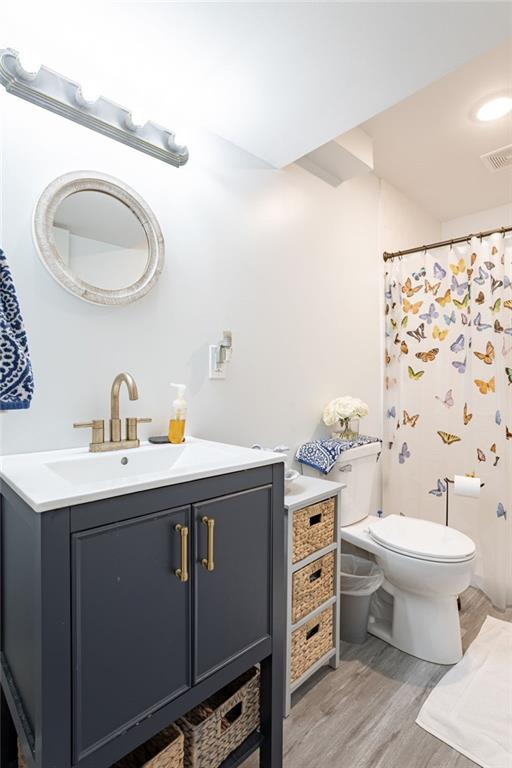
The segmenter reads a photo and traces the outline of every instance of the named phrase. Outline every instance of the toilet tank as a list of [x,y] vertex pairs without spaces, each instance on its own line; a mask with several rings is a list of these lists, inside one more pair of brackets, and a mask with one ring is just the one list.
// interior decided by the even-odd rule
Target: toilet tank
[[359,521],[375,511],[372,507],[372,502],[377,498],[378,484],[380,480],[380,474],[378,460],[381,450],[381,442],[376,442],[350,449],[346,451],[341,455],[331,473],[335,475],[335,479],[346,484],[341,494],[340,527],[347,526]]
[[[380,497],[379,489],[380,477],[378,458],[381,451],[381,442],[375,442],[350,449],[344,452],[330,472],[326,479],[341,482],[346,485],[341,494],[340,525],[343,527],[358,522],[376,511],[376,506]],[[326,476],[304,465],[304,474],[326,477]]]

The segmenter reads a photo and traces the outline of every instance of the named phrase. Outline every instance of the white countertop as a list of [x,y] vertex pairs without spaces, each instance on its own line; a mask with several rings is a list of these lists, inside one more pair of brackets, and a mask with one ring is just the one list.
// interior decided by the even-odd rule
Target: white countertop
[[285,495],[285,507],[290,511],[303,508],[315,503],[334,496],[342,489],[346,487],[345,484],[314,477],[301,475],[294,482],[293,487],[291,492]]
[[6,483],[36,512],[41,513],[49,510],[195,480],[259,467],[285,461],[281,454],[187,437],[186,442],[180,445],[142,443],[139,448],[101,453],[91,453],[85,448],[12,455],[0,457],[0,478]]

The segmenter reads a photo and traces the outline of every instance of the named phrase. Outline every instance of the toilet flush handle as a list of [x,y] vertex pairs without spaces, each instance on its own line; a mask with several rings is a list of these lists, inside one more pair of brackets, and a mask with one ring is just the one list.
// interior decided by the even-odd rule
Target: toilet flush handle
[[339,472],[352,472],[353,466],[352,468],[352,464],[346,464],[340,467],[339,468]]

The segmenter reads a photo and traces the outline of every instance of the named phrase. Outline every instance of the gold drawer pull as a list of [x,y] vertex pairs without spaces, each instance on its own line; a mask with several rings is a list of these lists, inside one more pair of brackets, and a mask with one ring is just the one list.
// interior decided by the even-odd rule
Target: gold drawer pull
[[207,526],[207,557],[202,559],[201,563],[206,570],[210,572],[214,570],[215,566],[214,561],[214,534],[215,520],[204,515],[201,522]]
[[180,580],[182,582],[187,582],[189,577],[188,570],[188,535],[189,531],[188,527],[178,524],[177,524],[174,529],[180,534],[181,550],[181,567],[175,570],[175,574]]

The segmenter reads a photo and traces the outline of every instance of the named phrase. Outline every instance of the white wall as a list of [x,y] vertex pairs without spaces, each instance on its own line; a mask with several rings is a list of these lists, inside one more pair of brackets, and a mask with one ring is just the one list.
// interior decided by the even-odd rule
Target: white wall
[[438,241],[441,236],[441,223],[430,214],[425,212],[418,204],[412,201],[386,181],[382,179],[381,184],[380,213],[380,246],[383,251],[393,252],[415,247],[424,244]]
[[[72,421],[108,415],[110,383],[117,372],[127,369],[136,377],[141,397],[138,403],[122,402],[122,413],[153,417],[154,421],[142,434],[165,432],[172,396],[168,381],[183,381],[189,385],[189,430],[200,436],[243,443],[257,441],[270,445],[285,441],[293,446],[316,431],[322,406],[332,397],[348,391],[367,399],[373,409],[366,426],[370,432],[378,429],[380,382],[375,373],[380,341],[379,284],[376,262],[378,185],[376,178],[363,179],[334,190],[296,167],[277,172],[254,164],[250,156],[232,156],[215,145],[195,148],[189,167],[176,169],[12,97],[4,96],[4,248],[12,266],[28,332],[37,390],[31,410],[2,416],[4,453],[85,444],[88,434],[72,430]],[[35,254],[31,232],[32,210],[41,191],[55,176],[77,169],[96,169],[123,179],[147,200],[161,222],[167,249],[167,266],[157,287],[141,301],[119,309],[90,306],[63,291],[46,272]],[[225,327],[233,331],[234,351],[226,382],[210,382],[207,377],[207,344],[217,341]],[[226,158],[248,168],[225,167]]]
[[469,234],[512,225],[512,203],[498,207],[485,210],[447,221],[442,224],[442,235],[443,239],[462,236]]
[[[419,245],[439,241],[441,234],[441,223],[430,214],[426,213],[418,204],[412,201],[385,180],[381,180],[381,189],[379,211],[379,252],[393,252],[415,247]],[[381,360],[382,380],[384,375],[384,352],[385,346],[384,331],[381,333]],[[384,268],[382,274],[381,307],[382,317],[384,312]],[[384,392],[382,388],[380,409],[383,421],[384,417]]]
[[[334,396],[351,393],[368,401],[371,413],[363,425],[366,433],[381,433],[382,260],[379,251],[379,180],[371,174],[332,188],[295,166],[281,171],[270,169],[227,144],[211,140],[191,145],[191,164],[178,170],[2,92],[4,115],[3,188],[3,246],[13,271],[29,337],[37,391],[31,409],[1,415],[1,449],[5,453],[84,445],[89,435],[72,429],[72,421],[107,417],[111,379],[121,370],[132,372],[139,386],[140,400],[132,404],[122,394],[122,415],[152,416],[154,423],[141,429],[142,436],[166,432],[172,396],[168,381],[182,381],[188,385],[189,432],[203,437],[246,444],[257,441],[270,446],[284,441],[292,446],[322,431],[318,418],[325,403]],[[166,242],[167,264],[160,281],[149,295],[129,307],[108,308],[86,304],[64,291],[41,266],[32,242],[31,223],[34,206],[43,188],[58,175],[77,169],[95,169],[123,179],[145,198],[159,219]],[[207,345],[218,340],[224,328],[233,330],[234,350],[226,381],[207,380]],[[408,220],[401,195],[394,203],[388,188],[386,211],[393,237],[383,238],[387,247],[406,246],[414,239],[415,224]]]

